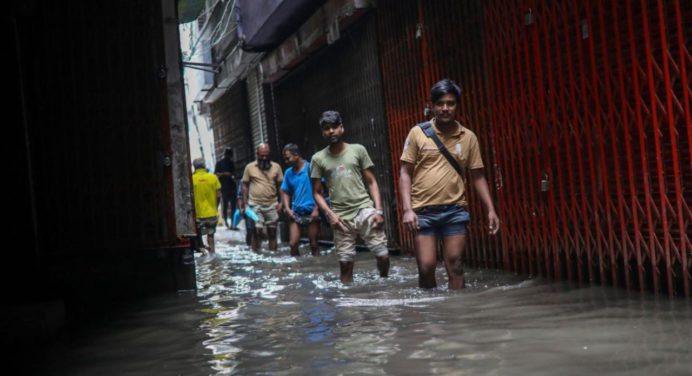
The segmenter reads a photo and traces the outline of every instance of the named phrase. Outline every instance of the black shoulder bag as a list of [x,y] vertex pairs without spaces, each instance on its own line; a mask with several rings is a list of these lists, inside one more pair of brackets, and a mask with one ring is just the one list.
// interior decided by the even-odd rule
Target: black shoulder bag
[[440,139],[436,136],[435,131],[430,121],[418,124],[417,126],[421,128],[424,133],[427,137],[432,139],[437,146],[439,150],[446,159],[459,175],[463,178],[464,174],[461,167],[454,159]]

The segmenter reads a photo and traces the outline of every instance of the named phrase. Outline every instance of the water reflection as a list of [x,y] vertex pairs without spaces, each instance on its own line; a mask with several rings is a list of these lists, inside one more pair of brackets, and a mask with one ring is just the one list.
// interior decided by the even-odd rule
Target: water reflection
[[[354,284],[343,287],[339,281],[337,257],[329,249],[320,257],[290,257],[285,247],[275,254],[267,252],[256,253],[244,246],[234,245],[242,241],[242,233],[219,231],[216,257],[197,257],[198,287],[196,294],[171,294],[140,302],[126,314],[93,330],[57,354],[50,368],[39,374],[58,375],[258,375],[556,375],[612,374],[627,375],[691,375],[692,313],[690,302],[655,298],[604,287],[577,287],[493,271],[467,270],[467,288],[462,291],[448,291],[445,286],[432,290],[419,290],[414,259],[394,256],[389,278],[379,278],[372,255],[365,253],[357,254]],[[444,279],[443,267],[438,269],[438,279]]]
[[[454,374],[581,374],[585,371],[636,374],[664,373],[688,374],[690,364],[691,324],[689,303],[661,301],[615,289],[598,287],[572,288],[564,284],[523,278],[496,271],[467,271],[467,290],[450,292],[444,286],[430,291],[418,289],[415,262],[408,258],[394,258],[389,279],[379,278],[371,255],[364,253],[357,256],[353,285],[343,286],[339,283],[336,257],[329,249],[320,257],[290,257],[286,248],[276,253],[254,253],[245,246],[221,246],[215,261],[198,260],[200,288],[198,294],[203,304],[217,309],[203,326],[210,338],[204,343],[212,354],[213,369],[220,374]],[[437,277],[443,281],[444,273],[440,267]]]

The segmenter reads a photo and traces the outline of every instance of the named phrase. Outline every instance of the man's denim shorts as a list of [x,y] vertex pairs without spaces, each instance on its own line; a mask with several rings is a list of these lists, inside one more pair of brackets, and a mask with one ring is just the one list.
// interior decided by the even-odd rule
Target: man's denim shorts
[[434,235],[440,237],[459,235],[465,235],[467,231],[467,225],[470,219],[470,215],[465,206],[452,205],[429,206],[421,208],[415,210],[418,218],[419,228],[418,235]]

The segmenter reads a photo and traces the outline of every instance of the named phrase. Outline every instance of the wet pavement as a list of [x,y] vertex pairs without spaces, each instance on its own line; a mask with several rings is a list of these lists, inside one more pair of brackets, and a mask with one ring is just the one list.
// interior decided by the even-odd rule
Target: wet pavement
[[338,262],[332,250],[324,249],[320,257],[310,257],[308,247],[302,248],[300,258],[289,257],[286,245],[276,253],[265,251],[256,254],[240,243],[245,234],[218,228],[216,257],[197,256],[198,291],[166,295],[139,302],[116,319],[72,340],[41,374],[62,375],[517,375],[582,375],[595,373],[613,375],[692,375],[692,308],[690,302],[637,294],[607,287],[579,287],[521,277],[500,271],[466,270],[467,288],[459,292],[445,289],[443,266],[438,266],[438,282],[442,287],[430,291],[418,289],[415,260],[408,257],[393,257],[390,278],[379,278],[373,255],[363,251],[357,255],[353,285],[343,287],[338,280]]

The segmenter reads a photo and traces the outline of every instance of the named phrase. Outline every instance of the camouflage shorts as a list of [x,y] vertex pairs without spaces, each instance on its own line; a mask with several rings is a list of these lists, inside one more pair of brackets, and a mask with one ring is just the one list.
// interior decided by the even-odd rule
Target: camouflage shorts
[[218,217],[217,216],[213,217],[203,218],[198,218],[196,221],[197,229],[199,234],[202,235],[214,234],[218,223]]

